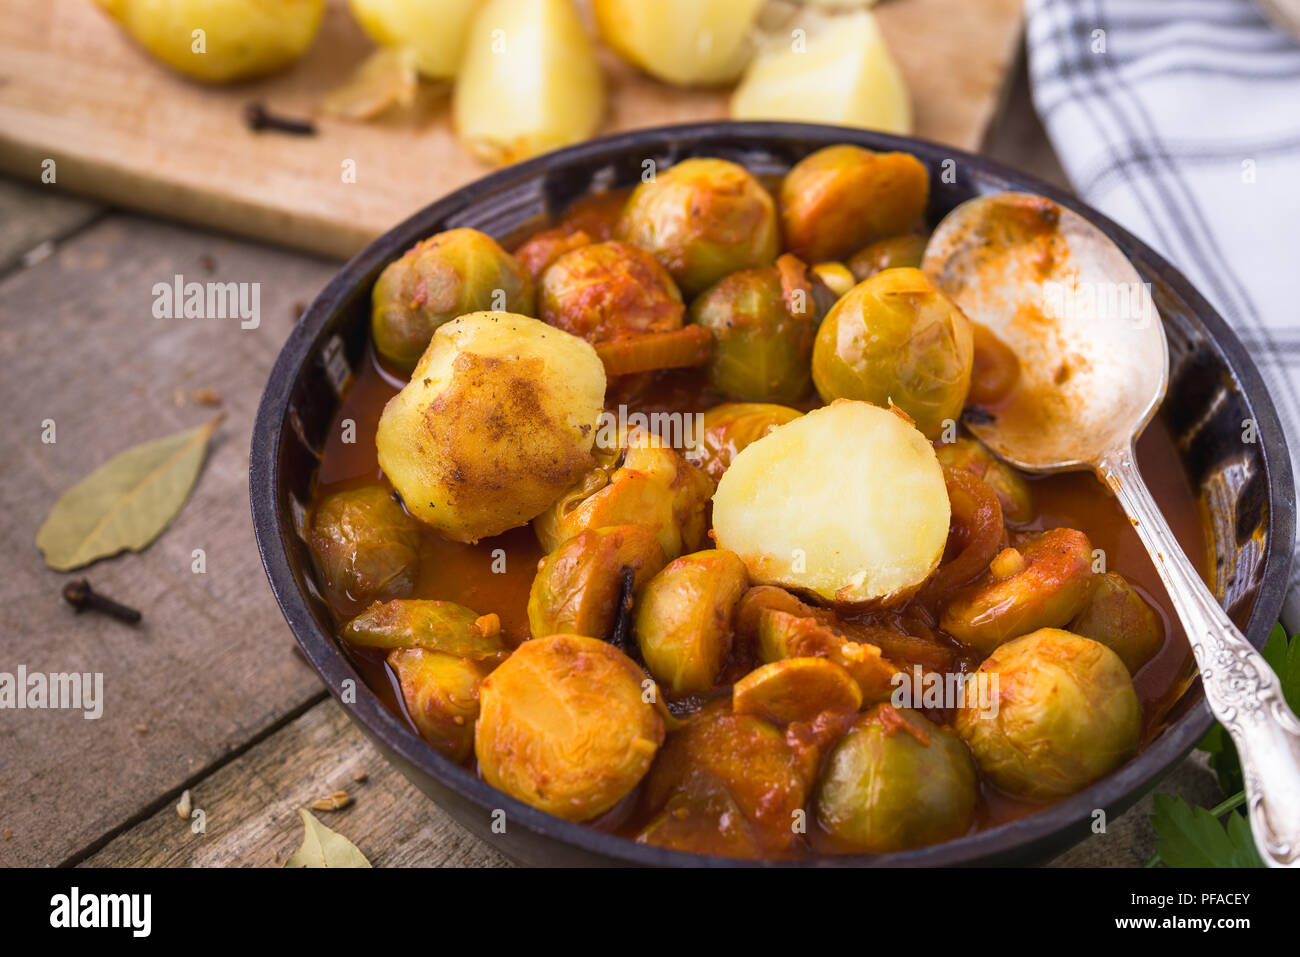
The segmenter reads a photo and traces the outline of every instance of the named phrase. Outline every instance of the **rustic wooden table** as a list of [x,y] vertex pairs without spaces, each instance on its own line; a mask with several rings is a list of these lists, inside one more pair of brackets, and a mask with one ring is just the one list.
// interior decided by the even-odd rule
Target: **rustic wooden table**
[[[206,865],[275,866],[302,840],[297,809],[342,788],[355,798],[350,808],[318,816],[352,839],[375,865],[508,866],[499,852],[462,829],[383,761],[296,653],[256,557],[247,496],[249,437],[258,397],[281,343],[303,306],[329,279],[337,264],[150,219],[62,195],[56,186],[29,186],[0,180],[0,353],[10,364],[0,380],[0,480],[7,516],[0,530],[0,670],[103,672],[105,708],[97,721],[69,711],[0,711],[0,865]],[[199,389],[215,389],[226,414],[192,498],[171,527],[148,550],[100,563],[86,572],[96,588],[144,609],[144,622],[135,628],[95,615],[76,616],[58,597],[66,576],[47,569],[33,544],[36,529],[59,494],[93,467],[130,444],[201,423],[214,413],[191,396]],[[153,284],[180,274],[188,279],[261,282],[261,324],[245,331],[234,321],[158,320],[151,315]],[[1065,180],[1029,104],[1023,67],[985,148],[991,155],[1060,183]],[[1153,851],[1149,798],[1056,862],[1073,865],[1140,865]],[[1191,758],[1161,788],[1207,804],[1218,795],[1212,776]],[[196,834],[174,809],[185,788],[204,815],[206,834]],[[206,571],[192,572],[192,551],[205,550]],[[40,440],[47,419],[56,422],[56,443]]]

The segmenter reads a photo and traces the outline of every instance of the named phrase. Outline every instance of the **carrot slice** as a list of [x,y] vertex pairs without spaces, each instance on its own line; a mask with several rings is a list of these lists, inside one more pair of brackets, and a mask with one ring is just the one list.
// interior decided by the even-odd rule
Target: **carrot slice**
[[702,364],[710,358],[713,340],[712,334],[701,326],[689,325],[677,330],[649,333],[593,344],[609,377],[662,369],[688,367]]

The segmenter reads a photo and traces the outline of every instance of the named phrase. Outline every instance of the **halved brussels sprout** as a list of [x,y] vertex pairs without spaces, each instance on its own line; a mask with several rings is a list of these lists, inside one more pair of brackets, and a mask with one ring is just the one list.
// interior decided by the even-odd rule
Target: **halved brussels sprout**
[[800,417],[803,413],[783,405],[759,403],[722,403],[703,412],[702,433],[696,446],[687,452],[687,458],[706,472],[715,482],[719,480],[737,454],[751,443],[766,435],[777,427]]
[[551,552],[584,529],[627,524],[643,525],[655,533],[668,559],[702,548],[707,542],[707,506],[714,487],[709,477],[668,446],[658,436],[635,427],[626,436],[625,452],[611,449],[600,450],[598,465],[563,494],[534,522],[534,529],[543,548]]
[[999,647],[981,665],[978,672],[997,679],[997,712],[971,704],[957,710],[954,726],[972,750],[982,772],[999,787],[1015,795],[1044,801],[1070,795],[1114,770],[1137,751],[1140,727],[1140,705],[1127,669],[1116,653],[1098,642],[1055,628],[1042,628]]
[[843,258],[876,239],[909,232],[925,213],[929,192],[929,175],[924,165],[911,154],[897,152],[879,153],[844,143],[825,147],[800,160],[785,176],[780,192],[782,227],[787,249],[802,259],[812,262]]
[[713,353],[708,365],[709,384],[729,398],[739,400],[785,402],[797,400],[808,391],[810,383],[810,363],[819,315],[803,264],[792,257],[783,257],[785,268],[767,267],[732,272],[695,299],[690,310],[690,322],[708,330],[714,337]]
[[401,648],[390,652],[386,661],[396,674],[407,712],[422,737],[441,754],[457,763],[464,761],[473,750],[474,724],[479,712],[478,693],[487,669],[476,660],[419,648]]
[[768,192],[744,167],[722,159],[692,158],[680,162],[638,186],[630,198],[616,229],[618,237],[650,251],[668,270],[684,294],[694,295],[731,273],[743,269],[771,264],[780,251],[774,200]]
[[341,632],[343,638],[356,645],[384,649],[403,649],[416,648],[477,660],[496,658],[506,651],[500,632],[500,620],[495,614],[481,615],[465,607],[451,602],[419,599],[400,599],[382,603],[376,602],[346,623]]
[[845,604],[892,603],[913,595],[938,564],[948,536],[950,512],[942,468],[926,438],[897,414],[862,402],[838,401],[777,428],[739,453],[720,480],[713,502],[714,532],[718,546],[738,553],[756,583],[781,585]]
[[936,443],[936,454],[940,462],[946,467],[965,470],[983,481],[996,495],[1001,506],[1003,517],[1012,524],[1024,524],[1030,521],[1035,513],[1029,485],[1020,474],[997,458],[977,440],[959,436],[952,443]]
[[773,663],[788,659],[813,657],[825,659],[843,668],[857,685],[862,702],[876,702],[888,699],[896,687],[897,666],[883,657],[880,647],[858,640],[821,616],[806,616],[775,609],[763,610],[758,619],[758,653],[763,662]]
[[670,331],[681,328],[685,310],[680,293],[669,274],[649,252],[629,243],[613,240],[581,246],[560,256],[542,275],[539,299],[539,317],[548,323],[594,343],[649,333]]
[[602,639],[611,633],[617,615],[623,574],[629,570],[634,576],[633,593],[637,594],[666,563],[662,547],[651,530],[635,524],[584,530],[541,560],[530,592],[528,612],[531,633],[535,638],[564,632]]
[[887,269],[905,267],[920,268],[928,237],[917,234],[909,233],[902,235],[890,236],[871,243],[854,253],[847,261],[847,266],[858,282],[862,282]]
[[832,751],[816,797],[819,824],[849,849],[871,853],[885,853],[939,843],[963,835],[972,825],[977,801],[976,771],[967,748],[958,737],[914,711],[880,704],[861,716]]
[[684,728],[670,734],[644,786],[646,806],[663,812],[637,839],[641,842],[691,851],[710,851],[742,857],[755,857],[789,848],[795,841],[797,815],[805,806],[811,776],[805,758],[788,744],[778,727],[761,718],[715,710],[699,713]]
[[864,702],[861,689],[847,669],[831,660],[821,657],[794,657],[771,662],[752,671],[733,686],[733,711],[738,714],[754,714],[779,724],[811,720],[824,711],[857,712]]
[[395,500],[388,490],[376,485],[333,493],[317,504],[312,516],[308,539],[316,563],[331,590],[358,603],[404,597],[413,591],[419,570],[420,533],[418,525]]
[[940,627],[962,643],[984,654],[989,654],[1001,644],[1039,629],[1063,627],[1082,610],[1088,599],[1093,582],[1092,547],[1086,535],[1076,530],[1061,528],[1046,531],[1029,539],[994,563],[992,577],[956,597],[943,609]]
[[889,269],[857,285],[829,311],[818,332],[813,352],[812,373],[818,392],[827,403],[839,397],[862,400],[884,407],[892,403],[908,414],[927,438],[938,438],[947,421],[959,421],[968,391],[973,359],[972,329],[967,317],[916,268]]
[[371,336],[378,353],[404,371],[415,368],[437,328],[465,313],[487,310],[533,315],[535,306],[533,281],[516,260],[489,236],[474,229],[458,227],[422,240],[382,271],[372,290]]
[[734,553],[714,549],[675,558],[647,584],[636,605],[634,628],[647,669],[674,694],[702,693],[712,689],[732,645],[736,604],[748,586],[745,566]]
[[557,635],[525,641],[480,687],[480,715],[476,726],[475,751],[483,778],[491,785],[532,806],[568,820],[586,821],[612,808],[635,787],[650,768],[665,733],[665,721],[653,704],[654,686],[631,660],[604,641],[576,635]]
[[1070,622],[1069,631],[1099,642],[1116,652],[1133,675],[1158,652],[1165,639],[1164,626],[1159,614],[1123,576],[1113,571],[1097,576],[1087,603],[1079,614]]
[[593,465],[592,447],[604,397],[605,370],[590,343],[534,319],[507,313],[479,312],[460,317],[438,329],[405,388],[389,401],[379,420],[376,439],[379,463],[412,514],[453,541],[472,542],[524,524],[539,514]]

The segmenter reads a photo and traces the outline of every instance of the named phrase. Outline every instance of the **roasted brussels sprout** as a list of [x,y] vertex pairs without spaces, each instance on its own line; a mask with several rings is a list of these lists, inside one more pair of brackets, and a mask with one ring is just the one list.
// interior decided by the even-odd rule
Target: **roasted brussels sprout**
[[882,656],[881,649],[872,644],[856,640],[823,616],[807,616],[769,608],[758,618],[758,653],[763,662],[773,663],[788,659],[813,657],[825,659],[843,668],[854,681],[864,702],[876,702],[888,699],[896,687],[897,667]]
[[1081,531],[1061,528],[1046,531],[997,556],[991,567],[992,578],[955,597],[945,608],[941,617],[941,627],[962,643],[983,654],[989,654],[1000,645],[1037,629],[1063,627],[1082,610],[1088,599],[1093,580],[1091,543]]
[[745,168],[722,159],[690,158],[658,173],[655,178],[638,186],[631,196],[616,229],[618,237],[650,251],[667,268],[683,293],[693,296],[734,271],[771,264],[780,250],[774,199]]
[[636,604],[634,627],[643,659],[650,673],[677,695],[710,691],[732,646],[735,606],[748,586],[745,566],[735,554],[724,550],[705,550],[674,559],[649,581]]
[[824,711],[858,712],[863,702],[862,690],[847,669],[824,657],[794,657],[771,662],[752,671],[733,686],[733,711],[738,714],[754,714],[779,724],[811,720]]
[[643,525],[655,533],[668,559],[702,548],[707,542],[707,507],[714,485],[707,475],[665,444],[660,437],[636,427],[627,433],[625,451],[605,450],[600,454],[601,462],[555,501],[533,524],[541,546],[551,552],[584,529],[627,524]]
[[548,323],[594,343],[648,333],[663,332],[681,328],[685,310],[680,293],[669,274],[649,252],[629,243],[614,240],[582,246],[560,256],[543,274],[539,298],[539,317]]
[[528,613],[531,633],[535,638],[564,632],[602,639],[610,634],[617,614],[623,575],[628,571],[634,575],[633,593],[637,594],[666,563],[662,547],[651,530],[637,524],[584,530],[540,561],[529,596]]
[[900,152],[880,153],[845,144],[825,147],[807,156],[788,171],[781,185],[780,196],[782,227],[787,250],[807,261],[814,262],[844,258],[873,240],[908,232],[922,218],[928,201],[929,179],[925,166],[912,155]]
[[664,718],[651,702],[656,690],[633,661],[604,641],[576,635],[556,635],[526,641],[483,682],[480,691],[480,714],[476,728],[475,751],[483,777],[489,784],[532,806],[572,821],[588,820],[610,809],[633,789],[649,769],[665,733]]
[[777,404],[749,403],[725,403],[713,407],[703,413],[702,432],[695,447],[687,452],[688,459],[701,468],[715,481],[719,480],[737,454],[750,444],[779,426],[798,418],[803,414],[797,410]]
[[559,226],[535,234],[517,248],[513,254],[516,260],[535,283],[539,283],[546,269],[564,254],[592,243],[595,239],[583,230]]
[[913,595],[938,564],[948,537],[950,510],[943,472],[932,447],[916,429],[894,413],[863,402],[837,401],[777,428],[740,452],[722,477],[713,500],[713,522],[717,545],[739,554],[756,583],[781,585],[845,604],[892,604]]
[[847,267],[859,283],[887,269],[905,267],[920,268],[927,241],[927,236],[909,233],[876,240],[854,253],[847,261]]
[[781,257],[796,268],[766,267],[733,272],[696,298],[690,309],[690,322],[710,331],[715,340],[708,366],[709,382],[716,390],[734,400],[784,402],[797,400],[808,391],[810,380],[809,365],[819,317],[803,264],[792,258]]
[[969,745],[982,772],[999,787],[1015,795],[1044,801],[1070,795],[1115,769],[1137,751],[1140,727],[1140,705],[1127,669],[1116,653],[1098,642],[1055,628],[1043,628],[1001,646],[979,667],[979,672],[997,678],[998,711],[969,705],[956,711],[955,728]]
[[1158,652],[1165,639],[1163,622],[1157,612],[1123,576],[1113,571],[1097,576],[1086,606],[1069,624],[1069,631],[1104,644],[1118,655],[1133,675]]
[[837,398],[861,399],[883,407],[892,403],[908,414],[927,438],[938,438],[946,422],[959,420],[969,388],[973,357],[972,328],[966,316],[916,268],[887,269],[857,286],[833,306],[818,331],[813,353],[812,374],[819,393],[827,403]]
[[442,755],[459,764],[468,757],[473,747],[474,723],[479,711],[478,692],[487,669],[475,659],[418,648],[403,648],[391,651],[386,661],[396,674],[407,712],[422,737]]
[[480,616],[476,612],[452,602],[417,599],[400,599],[384,603],[376,602],[344,625],[342,635],[345,640],[361,646],[385,649],[417,648],[475,660],[486,660],[499,657],[505,652],[498,615],[492,614]]
[[469,313],[438,328],[406,387],[386,405],[377,428],[378,462],[413,515],[454,541],[471,542],[520,526],[537,516],[593,465],[592,447],[606,388],[603,366],[589,343],[537,320],[507,313]]
[[965,470],[983,481],[997,495],[1004,519],[1014,524],[1024,524],[1030,521],[1035,513],[1029,485],[1016,471],[999,460],[977,440],[959,436],[952,443],[936,443],[936,454],[941,464],[949,468]]
[[463,314],[487,309],[533,316],[535,304],[533,281],[516,260],[492,238],[474,229],[460,228],[439,233],[420,242],[383,270],[372,290],[371,336],[378,353],[402,370],[411,370],[420,359],[437,328]]
[[641,842],[687,850],[705,850],[740,857],[755,857],[785,849],[794,842],[796,814],[804,809],[811,775],[798,751],[788,745],[778,727],[757,716],[714,711],[698,714],[686,727],[671,734],[645,783],[646,806],[663,811],[637,839]]
[[330,590],[357,603],[406,597],[414,588],[419,569],[420,532],[417,524],[383,487],[373,486],[333,493],[317,504],[312,517],[308,539],[315,560]]
[[934,724],[917,712],[881,703],[860,717],[832,751],[815,799],[819,824],[849,849],[871,853],[888,853],[937,843],[963,835],[973,823],[977,797],[976,771],[968,749],[956,735]]

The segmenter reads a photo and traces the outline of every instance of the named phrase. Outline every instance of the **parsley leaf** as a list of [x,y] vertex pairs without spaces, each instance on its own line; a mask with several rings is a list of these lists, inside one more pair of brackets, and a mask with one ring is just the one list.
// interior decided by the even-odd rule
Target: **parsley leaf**
[[1229,813],[1226,828],[1209,810],[1189,805],[1181,799],[1156,793],[1151,821],[1158,838],[1156,854],[1167,866],[1179,868],[1234,868],[1263,866],[1256,851],[1247,819],[1235,811]]

